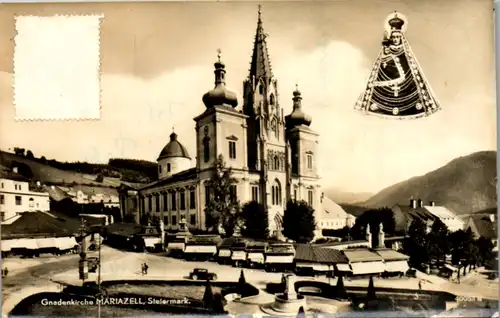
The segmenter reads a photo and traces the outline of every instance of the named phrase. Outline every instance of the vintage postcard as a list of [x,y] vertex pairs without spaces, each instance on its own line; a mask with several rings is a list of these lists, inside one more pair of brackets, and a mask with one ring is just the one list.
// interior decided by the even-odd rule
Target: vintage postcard
[[0,11],[0,181],[2,308],[4,316],[116,317],[162,315],[346,316],[443,317],[498,315],[497,128],[493,1],[489,0],[334,0],[294,2],[136,2],[1,4]]

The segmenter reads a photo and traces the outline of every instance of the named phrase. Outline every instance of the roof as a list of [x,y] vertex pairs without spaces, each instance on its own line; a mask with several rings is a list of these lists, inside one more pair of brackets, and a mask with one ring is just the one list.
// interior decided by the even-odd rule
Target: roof
[[312,262],[323,263],[347,263],[348,261],[345,255],[342,254],[342,252],[334,249],[324,248],[307,244],[297,244],[296,249],[295,260],[298,261]]
[[267,45],[266,39],[267,35],[264,31],[261,16],[261,11],[259,6],[258,16],[258,20],[254,43],[251,63],[250,70],[250,78],[251,80],[254,76],[256,80],[258,80],[263,77],[266,78],[271,78],[273,77]]
[[174,131],[170,136],[170,140],[165,147],[161,151],[157,160],[160,160],[165,158],[178,157],[186,158],[191,159],[186,148],[177,140],[177,133],[176,135]]
[[56,186],[43,186],[44,190],[49,194],[50,198],[56,201],[61,201],[65,199],[70,197],[69,195],[60,188]]
[[365,207],[354,205],[346,204],[342,204],[340,205],[346,213],[350,214],[356,217],[359,217],[366,211],[370,209]]
[[349,261],[350,262],[372,261],[382,261],[383,259],[381,256],[376,253],[371,251],[368,249],[363,248],[361,249],[349,249],[342,251]]
[[403,254],[391,249],[378,249],[380,250],[375,250],[376,253],[381,256],[384,260],[385,261],[405,260],[408,260],[409,258],[410,257],[404,254]]
[[12,169],[2,165],[0,165],[0,179],[5,179],[17,181],[29,182],[30,180],[27,178],[19,174],[12,171]]
[[350,240],[352,241],[348,241],[330,242],[326,243],[314,244],[317,246],[326,247],[330,247],[346,245],[352,245],[368,243],[368,241],[366,240]]
[[105,227],[105,231],[110,234],[118,235],[123,236],[132,236],[138,234],[142,232],[142,226],[137,224],[127,223],[114,223]]
[[147,185],[140,189],[140,190],[144,190],[152,188],[159,186],[166,185],[182,181],[190,180],[196,178],[197,174],[196,168],[192,168],[188,169],[161,180],[153,182]]
[[484,215],[480,214],[479,215],[475,215],[471,216],[471,219],[477,231],[477,234],[480,238],[482,235],[482,237],[494,239],[498,237],[497,224],[496,220],[492,221],[488,215]]
[[1,235],[2,239],[18,237],[45,236],[70,236],[79,231],[79,222],[75,220],[67,218],[62,218],[45,212],[38,211],[34,212],[25,212],[20,214],[20,217],[10,224],[2,224],[1,229]]
[[437,217],[441,219],[455,219],[459,220],[455,214],[445,207],[443,206],[424,206],[424,210],[425,209],[432,214]]
[[324,196],[322,202],[323,209],[323,213],[321,217],[321,220],[333,219],[337,219],[341,218],[343,219],[350,218],[354,218],[354,216],[350,214],[349,214],[339,205],[330,199],[328,197]]

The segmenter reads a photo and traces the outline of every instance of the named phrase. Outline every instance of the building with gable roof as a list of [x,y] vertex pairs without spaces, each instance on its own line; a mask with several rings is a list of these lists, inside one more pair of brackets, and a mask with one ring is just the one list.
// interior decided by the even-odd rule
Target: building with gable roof
[[270,231],[275,234],[281,233],[285,204],[289,199],[304,200],[314,208],[319,233],[322,228],[340,228],[353,222],[342,209],[323,197],[318,166],[318,152],[319,134],[311,128],[312,118],[306,114],[302,104],[302,95],[298,88],[293,92],[293,110],[286,117],[278,93],[278,82],[272,71],[261,14],[259,6],[257,26],[248,77],[243,82],[243,106],[238,110],[237,95],[226,87],[226,65],[221,59],[220,51],[214,64],[215,87],[201,97],[206,109],[193,119],[196,123],[196,142],[195,165],[191,166],[191,156],[179,140],[179,136],[173,132],[167,145],[162,149],[158,158],[158,180],[139,189],[124,186],[119,190],[122,214],[135,214],[138,221],[142,215],[152,215],[163,221],[166,229],[177,230],[180,220],[185,219],[191,228],[205,229],[205,206],[212,191],[207,183],[214,171],[218,156],[222,154],[227,166],[231,167],[234,178],[239,181],[231,189],[233,196],[243,203],[253,200],[262,203],[268,211]]

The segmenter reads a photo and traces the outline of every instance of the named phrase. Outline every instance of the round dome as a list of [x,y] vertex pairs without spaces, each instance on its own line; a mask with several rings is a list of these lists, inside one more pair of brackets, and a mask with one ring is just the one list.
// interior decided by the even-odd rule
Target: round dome
[[177,134],[173,133],[170,136],[170,140],[168,144],[164,147],[160,154],[158,158],[158,160],[165,158],[176,157],[181,157],[190,159],[190,157],[187,150],[177,139]]
[[215,76],[215,88],[203,95],[202,101],[207,108],[213,107],[219,105],[231,105],[234,109],[238,104],[237,98],[237,94],[227,89],[225,83],[225,65],[220,59],[220,51],[219,53],[219,60],[214,64],[215,70],[214,72]]
[[312,121],[312,117],[304,113],[301,109],[301,99],[302,101],[301,92],[297,89],[293,92],[294,98],[293,96],[294,106],[292,113],[287,116],[286,117],[286,123],[288,127],[293,127],[302,125],[309,126],[311,125]]

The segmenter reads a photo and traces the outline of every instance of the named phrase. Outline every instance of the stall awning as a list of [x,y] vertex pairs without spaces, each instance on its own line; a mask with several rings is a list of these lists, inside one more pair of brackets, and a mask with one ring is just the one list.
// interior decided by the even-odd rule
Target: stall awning
[[1,247],[1,251],[3,252],[7,252],[11,250],[11,241],[13,240],[2,240],[0,243]]
[[73,248],[77,245],[78,245],[75,238],[73,237],[62,237],[60,238],[56,238],[55,241],[56,247],[61,250],[67,250]]
[[56,246],[55,238],[37,238],[36,241],[38,248],[55,248]]
[[155,245],[161,243],[161,238],[144,238],[144,242],[146,247],[155,247]]
[[341,272],[350,272],[352,271],[349,265],[350,264],[336,264],[337,270]]
[[35,239],[12,239],[14,240],[9,240],[11,241],[10,245],[11,249],[31,249],[35,250],[38,249],[38,246]]
[[389,272],[402,272],[404,273],[409,270],[409,267],[407,261],[389,261],[387,262],[386,263],[386,271]]
[[352,271],[354,275],[359,275],[370,274],[383,273],[385,270],[385,265],[383,262],[379,261],[375,261],[373,262],[365,262],[351,263],[351,265]]

